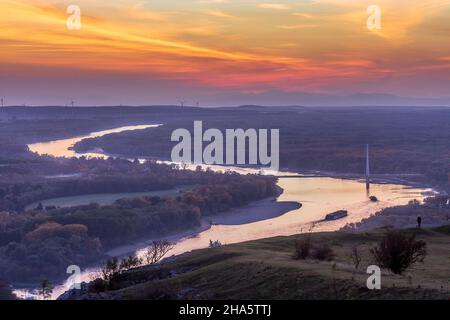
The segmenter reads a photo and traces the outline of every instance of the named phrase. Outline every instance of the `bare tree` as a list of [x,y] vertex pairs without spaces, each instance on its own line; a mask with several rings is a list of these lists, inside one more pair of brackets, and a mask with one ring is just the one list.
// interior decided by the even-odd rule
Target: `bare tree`
[[335,255],[332,249],[329,245],[325,244],[321,244],[323,245],[316,246],[313,251],[312,253],[312,257],[315,259],[322,261],[331,261],[334,259]]
[[362,258],[359,252],[358,247],[359,246],[353,246],[350,255],[351,260],[352,259],[354,267],[354,270],[357,271],[362,260]]
[[15,300],[18,298],[13,294],[11,286],[10,285],[1,279],[0,280],[0,301],[5,300]]
[[413,264],[417,262],[423,262],[427,253],[425,241],[415,239],[415,234],[407,235],[409,234],[404,234],[398,231],[389,231],[379,244],[378,247],[371,249],[371,253],[375,259],[376,262],[382,267],[387,268],[396,274],[400,274],[407,269]]
[[39,295],[41,296],[43,300],[47,300],[51,298],[53,291],[53,287],[49,280],[45,279],[41,282],[41,287],[39,291]]
[[151,245],[147,248],[145,253],[144,256],[144,260],[146,263],[151,265],[156,263],[160,261],[174,246],[174,245],[167,241],[164,241],[160,240],[158,241],[153,241]]
[[129,257],[122,259],[119,266],[119,270],[122,271],[128,270],[133,268],[137,267],[142,264],[142,259],[135,255],[130,255]]
[[108,281],[118,272],[119,272],[119,262],[117,258],[115,257],[112,258],[107,260],[106,264],[103,266],[101,272],[103,280]]
[[293,257],[296,260],[304,260],[309,257],[312,248],[311,239],[309,236],[307,236],[296,240],[294,244],[295,245],[295,249]]

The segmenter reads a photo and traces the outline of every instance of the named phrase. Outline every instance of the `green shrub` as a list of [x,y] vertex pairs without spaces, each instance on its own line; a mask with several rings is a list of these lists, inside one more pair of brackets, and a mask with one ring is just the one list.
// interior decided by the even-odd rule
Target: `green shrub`
[[314,248],[314,250],[312,252],[312,257],[317,260],[324,261],[330,261],[334,259],[334,253],[330,246],[329,246],[325,244]]
[[421,240],[416,240],[414,234],[408,235],[403,234],[398,231],[389,231],[385,236],[377,247],[371,249],[371,253],[379,266],[389,269],[396,274],[400,274],[409,268],[413,264],[417,262],[422,262],[426,256],[426,243]]
[[309,257],[311,252],[311,241],[310,237],[305,237],[301,239],[297,239],[295,242],[295,249],[293,257],[296,260],[303,260]]

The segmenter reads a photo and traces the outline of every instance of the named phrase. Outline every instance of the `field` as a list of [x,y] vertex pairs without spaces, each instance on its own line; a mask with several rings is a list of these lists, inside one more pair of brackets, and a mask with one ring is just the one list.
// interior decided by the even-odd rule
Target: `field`
[[[424,240],[427,244],[428,255],[423,263],[418,263],[401,275],[395,275],[383,269],[381,279],[381,290],[367,290],[366,281],[369,276],[366,272],[367,266],[373,263],[369,250],[381,240],[385,231],[380,229],[366,233],[322,233],[265,239],[192,252],[175,259],[169,258],[159,266],[148,266],[130,270],[122,274],[114,284],[115,288],[106,292],[94,293],[87,293],[76,298],[101,299],[165,299],[169,298],[188,299],[450,299],[450,226],[424,230],[412,229],[401,231],[405,233],[417,233],[417,239]],[[293,260],[294,240],[310,236],[314,244],[328,244],[336,255],[332,261],[304,260]],[[354,246],[357,246],[363,261],[355,272],[350,253]]]
[[86,205],[93,203],[96,203],[100,205],[108,205],[113,204],[116,200],[120,199],[133,198],[156,196],[163,197],[175,196],[182,190],[188,190],[187,186],[182,188],[177,188],[169,190],[142,192],[121,193],[99,194],[82,195],[78,196],[64,197],[49,199],[34,203],[27,206],[26,210],[34,209],[41,203],[44,207],[49,206],[54,206],[63,208],[66,207],[72,207]]

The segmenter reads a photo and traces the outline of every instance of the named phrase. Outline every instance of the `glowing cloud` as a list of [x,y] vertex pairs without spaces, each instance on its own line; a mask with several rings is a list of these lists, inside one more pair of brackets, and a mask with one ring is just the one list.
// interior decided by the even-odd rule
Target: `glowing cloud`
[[[281,1],[272,3],[262,1],[188,0],[184,1],[164,0],[142,1],[123,0],[112,2],[81,0],[76,1],[82,10],[82,30],[70,30],[66,28],[68,2],[53,0],[2,0],[0,4],[2,20],[0,67],[13,77],[0,77],[1,89],[24,94],[21,85],[29,83],[28,100],[39,93],[33,89],[33,84],[42,83],[42,77],[57,87],[48,89],[47,95],[72,90],[73,86],[66,80],[71,74],[88,75],[85,83],[93,88],[105,86],[105,79],[146,79],[146,92],[162,93],[165,89],[168,97],[175,90],[193,96],[205,93],[220,95],[247,92],[293,92],[340,93],[377,92],[404,95],[428,95],[443,96],[449,93],[441,84],[450,81],[449,63],[450,45],[448,39],[450,4],[447,0],[430,0],[425,3],[418,0],[376,1],[382,10],[382,29],[370,32],[366,27],[368,1],[319,0],[308,2]],[[422,85],[425,77],[431,85]],[[164,90],[157,84],[164,83]],[[35,68],[40,72],[30,73]],[[112,76],[103,77],[106,72]]]

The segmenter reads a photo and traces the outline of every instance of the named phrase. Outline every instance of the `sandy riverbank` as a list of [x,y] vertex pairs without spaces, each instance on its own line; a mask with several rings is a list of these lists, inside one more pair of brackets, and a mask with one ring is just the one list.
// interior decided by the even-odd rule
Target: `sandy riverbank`
[[292,210],[301,208],[301,204],[293,201],[278,201],[275,199],[263,199],[265,200],[255,201],[244,207],[236,209],[217,215],[211,217],[212,224],[231,225],[235,225],[248,224],[278,217]]
[[[135,243],[114,248],[106,252],[105,255],[120,258],[140,251],[144,249],[154,240],[166,240],[175,244],[189,238],[194,238],[199,234],[211,228],[215,224],[232,224],[244,224],[278,217],[290,211],[300,208],[301,206],[298,202],[290,201],[275,201],[273,197],[253,202],[246,206],[228,211],[214,216],[204,218],[200,226],[196,228],[180,232],[169,234],[163,237],[148,239]],[[89,282],[99,275],[100,260],[99,264],[90,266],[83,271],[80,277],[80,281]],[[31,285],[22,284],[16,287],[15,293],[22,298],[36,298]],[[55,287],[52,298],[55,299],[69,289],[71,284],[66,281]],[[168,252],[167,258],[174,254],[179,255],[179,252]],[[230,218],[226,218],[229,214]]]
[[136,243],[115,248],[106,252],[107,255],[112,256],[123,256],[140,250],[146,248],[153,240],[165,240],[176,243],[184,239],[194,237],[198,234],[209,229],[213,225],[219,224],[226,225],[237,225],[246,224],[278,217],[290,211],[300,208],[302,206],[298,202],[290,201],[277,201],[273,198],[267,198],[262,200],[252,202],[246,206],[234,209],[209,217],[203,218],[200,226],[196,228],[181,232],[170,234],[166,236],[155,239],[149,239]]

